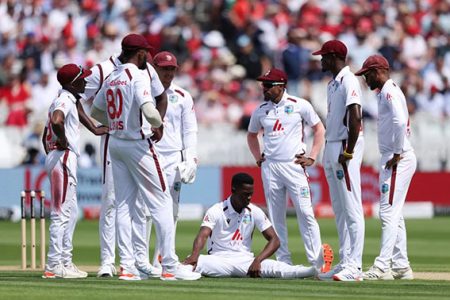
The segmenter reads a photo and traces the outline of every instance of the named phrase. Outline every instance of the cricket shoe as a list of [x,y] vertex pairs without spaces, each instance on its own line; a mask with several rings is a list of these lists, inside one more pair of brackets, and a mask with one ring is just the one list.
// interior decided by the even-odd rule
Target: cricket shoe
[[318,279],[322,281],[333,281],[333,276],[338,273],[342,271],[343,269],[341,264],[337,264],[332,269],[327,272],[323,273],[319,273],[317,276]]
[[363,281],[363,278],[362,273],[358,268],[351,266],[346,265],[343,270],[333,276],[333,280],[336,281]]
[[330,245],[328,244],[323,244],[322,247],[322,252],[323,264],[320,270],[320,273],[326,273],[330,271],[331,269],[334,257],[334,254],[332,249]]
[[112,277],[117,274],[117,272],[115,266],[111,264],[105,264],[100,267],[98,273],[97,272],[97,277],[107,278],[108,277]]
[[394,279],[407,280],[413,280],[414,278],[413,272],[410,266],[405,268],[393,268],[392,271],[391,271],[394,278]]
[[136,266],[137,270],[141,273],[144,273],[147,277],[151,277],[155,278],[160,277],[162,273],[162,269],[161,268],[157,268],[153,266],[149,263],[144,263],[146,264],[136,264]]
[[147,278],[142,278],[140,273],[139,272],[136,268],[133,268],[125,269],[121,267],[121,270],[119,276],[119,280],[132,281],[138,281]]
[[67,278],[65,277],[66,273],[66,269],[65,269],[62,264],[59,264],[51,268],[49,265],[46,265],[46,267],[42,276],[42,278],[48,279],[63,278]]
[[192,281],[197,280],[201,278],[201,274],[196,272],[192,271],[192,267],[191,265],[187,265],[179,264],[176,269],[174,273],[166,271],[163,271],[160,278],[161,280],[166,281],[183,280]]
[[77,278],[84,278],[88,277],[88,273],[84,271],[77,269],[79,268],[75,265],[76,264],[70,263],[66,266],[64,266],[66,273],[64,277],[64,278],[68,278],[72,279]]
[[363,273],[363,276],[364,280],[394,280],[394,278],[392,274],[390,269],[389,269],[386,271],[384,271],[378,267],[374,265],[373,266],[369,268],[369,270]]

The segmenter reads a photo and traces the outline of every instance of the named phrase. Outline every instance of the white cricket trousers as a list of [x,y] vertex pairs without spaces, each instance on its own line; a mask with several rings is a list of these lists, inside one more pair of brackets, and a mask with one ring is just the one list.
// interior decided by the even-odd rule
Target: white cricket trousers
[[405,223],[402,214],[402,210],[406,197],[409,186],[416,169],[417,163],[416,157],[414,151],[409,151],[401,154],[402,158],[397,165],[387,170],[385,168],[386,162],[392,158],[392,154],[383,154],[380,161],[380,172],[379,176],[380,192],[380,209],[379,214],[382,224],[381,248],[380,254],[375,260],[374,265],[383,270],[389,270],[392,262],[392,268],[405,268],[410,266],[407,254],[407,237]]
[[132,232],[130,211],[135,204],[138,194],[142,196],[155,224],[157,237],[161,239],[162,267],[169,272],[174,272],[178,262],[178,258],[175,253],[174,245],[175,241],[175,232],[173,222],[167,220],[173,220],[172,203],[167,185],[167,181],[160,165],[158,156],[150,140],[151,139],[139,140],[123,140],[110,136],[109,147],[112,162],[114,183],[115,187],[117,217],[116,221],[119,253],[120,257],[120,265],[124,268],[134,268],[135,264],[135,257],[131,240]]
[[114,265],[115,263],[116,227],[116,216],[115,195],[111,160],[108,148],[110,135],[102,135],[100,144],[101,145],[102,181],[101,207],[99,221],[100,252],[101,265]]
[[[212,277],[247,277],[247,273],[250,266],[254,260],[254,256],[240,253],[225,253],[220,255],[215,254],[209,255],[200,255],[198,261],[195,271],[200,273],[205,276]],[[311,277],[316,275],[316,271],[315,267],[307,267],[300,265],[290,265],[283,262],[270,259],[266,259],[261,262],[261,277],[266,278],[302,278]]]
[[[139,197],[133,210],[136,217],[134,218],[132,223],[133,231],[133,243],[135,250],[137,264],[142,265],[148,262],[152,221],[151,215],[145,207],[144,201]],[[170,152],[158,152],[162,169],[166,176],[171,198],[172,199],[174,220],[175,232],[177,223],[179,206],[179,202],[181,187],[181,177],[178,166],[182,161],[182,151],[174,151]],[[153,259],[153,263],[156,267],[160,265],[158,258],[160,254],[160,248],[159,241],[156,237]]]
[[[173,207],[174,225],[176,230],[179,211],[179,206],[181,187],[182,186],[181,179],[181,175],[178,166],[183,160],[182,151],[174,151],[170,152],[160,152],[161,157],[162,155],[163,168],[165,172],[167,179],[172,200]],[[158,258],[160,254],[160,244],[159,239],[156,239],[155,244],[155,249],[153,257],[153,265],[158,266],[159,264]],[[148,232],[147,241],[150,242],[150,238],[152,222],[151,215],[147,228]]]
[[343,165],[338,162],[338,157],[342,153],[345,146],[345,141],[330,142],[326,142],[323,159],[323,163],[326,177],[329,187],[330,196],[335,218],[339,240],[339,246],[340,264],[344,266],[348,265],[357,268],[362,268],[362,259],[365,229],[364,216],[362,205],[360,171],[364,148],[364,139],[361,134],[358,139],[354,149],[353,158]]
[[[114,184],[110,154],[108,149],[109,139],[109,135],[102,135],[101,138],[102,180],[102,194],[99,227],[101,265],[115,265],[116,230],[116,210]],[[148,253],[144,255],[140,255],[140,247],[144,247],[144,252],[148,244],[145,243],[146,230],[145,230],[146,222],[141,220],[140,217],[145,215],[143,210],[148,211],[141,197],[138,195],[137,203],[141,203],[140,207],[130,211],[132,222],[132,243],[135,247],[135,257],[138,263],[143,263],[148,262]],[[145,231],[141,232],[143,226]]]
[[303,240],[307,258],[310,264],[314,266],[323,265],[321,251],[321,239],[319,226],[315,218],[311,199],[309,186],[306,172],[301,166],[293,162],[278,162],[267,159],[262,164],[262,178],[267,206],[270,220],[280,240],[280,246],[276,253],[276,260],[292,265],[291,255],[288,249],[288,235],[286,222],[287,194],[294,205],[297,217],[298,226]]
[[47,265],[50,269],[59,264],[68,265],[72,264],[72,251],[73,247],[72,243],[73,235],[78,215],[78,211],[76,191],[77,179],[77,157],[75,153],[69,150],[61,151],[53,150],[48,153],[45,163],[45,168],[49,177],[51,188],[51,207],[49,232],[50,232],[48,253],[47,258]]

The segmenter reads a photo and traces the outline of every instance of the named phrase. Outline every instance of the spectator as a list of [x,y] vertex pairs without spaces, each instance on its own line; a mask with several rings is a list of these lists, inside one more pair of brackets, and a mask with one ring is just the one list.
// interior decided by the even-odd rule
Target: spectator
[[[432,70],[448,79],[450,66],[449,5],[446,1],[371,1],[288,1],[240,0],[232,2],[220,1],[129,1],[104,0],[104,1],[3,1],[0,7],[0,88],[7,91],[13,74],[18,74],[24,67],[24,84],[34,86],[39,84],[41,74],[53,74],[55,69],[70,61],[89,66],[94,61],[101,61],[101,53],[99,39],[108,53],[120,53],[120,39],[129,31],[142,32],[155,48],[152,53],[165,50],[175,53],[180,63],[180,70],[174,81],[183,88],[187,88],[198,102],[203,102],[213,93],[218,93],[216,105],[206,106],[203,115],[217,114],[216,108],[229,110],[221,122],[236,123],[243,104],[255,98],[239,79],[235,85],[230,71],[234,63],[231,52],[247,71],[247,78],[255,77],[250,74],[259,64],[262,72],[274,66],[285,69],[291,78],[296,78],[295,72],[305,72],[288,84],[289,92],[299,86],[299,96],[310,98],[315,107],[324,96],[322,90],[329,78],[321,69],[319,61],[309,56],[295,62],[293,56],[285,58],[293,45],[289,30],[302,32],[301,48],[311,51],[320,47],[323,41],[338,38],[344,41],[352,50],[354,68],[359,67],[365,53],[381,52],[391,64],[392,75],[403,89],[411,116],[423,109],[419,102],[427,103],[432,82],[441,92],[445,88],[434,81],[428,72]],[[28,120],[25,130],[32,128],[35,118]],[[240,36],[248,36],[250,42],[244,38],[237,43]],[[199,118],[199,126],[207,118]],[[2,106],[7,106],[6,101],[2,101]]]
[[5,124],[8,126],[13,126],[23,128],[28,124],[28,116],[32,111],[28,105],[31,95],[31,87],[29,83],[25,81],[24,74],[14,74],[9,83],[0,97],[0,99],[3,98],[7,104],[9,112]]
[[300,81],[304,79],[308,70],[310,57],[310,51],[302,46],[302,41],[306,36],[306,32],[300,29],[290,29],[288,33],[288,43],[287,48],[283,50],[282,55],[282,61],[283,67],[289,79],[287,86],[287,92],[295,96],[301,96]]

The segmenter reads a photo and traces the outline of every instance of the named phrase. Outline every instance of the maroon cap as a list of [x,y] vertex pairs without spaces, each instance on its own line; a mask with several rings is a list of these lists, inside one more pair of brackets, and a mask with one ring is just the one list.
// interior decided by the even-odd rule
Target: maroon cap
[[332,40],[328,41],[323,44],[321,49],[312,53],[312,55],[322,55],[329,54],[333,53],[345,58],[347,54],[347,48],[344,43],[338,40]]
[[164,51],[156,54],[153,59],[153,63],[155,66],[162,67],[170,66],[174,67],[178,67],[177,60],[175,56],[170,52],[166,51]]
[[57,78],[58,82],[62,85],[71,84],[75,81],[79,79],[82,79],[92,74],[92,71],[85,69],[78,65],[74,64],[66,64],[59,69],[57,73]]
[[285,83],[283,84],[287,83],[287,76],[285,72],[281,70],[274,68],[268,71],[263,75],[258,77],[257,80],[258,81],[270,82]]
[[369,70],[372,69],[385,69],[389,70],[389,64],[387,60],[383,56],[379,55],[374,55],[370,56],[365,60],[361,69],[355,73],[356,76],[360,76],[364,74]]
[[122,49],[123,50],[135,50],[144,49],[148,50],[152,49],[152,48],[147,41],[144,36],[143,36],[139,34],[128,34],[128,35],[124,37],[121,43]]

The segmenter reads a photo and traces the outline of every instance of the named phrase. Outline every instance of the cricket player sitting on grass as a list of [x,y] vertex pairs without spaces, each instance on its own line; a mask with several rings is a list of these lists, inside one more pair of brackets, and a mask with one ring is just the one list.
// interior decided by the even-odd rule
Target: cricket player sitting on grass
[[[271,223],[260,208],[250,203],[254,189],[253,185],[254,181],[252,177],[244,172],[233,175],[232,182],[232,195],[224,201],[213,206],[207,211],[199,232],[194,242],[192,254],[185,259],[184,264],[192,265],[194,270],[205,276],[216,277],[243,277],[288,278],[303,278],[316,276],[319,271],[314,266],[308,267],[300,265],[290,265],[286,263],[269,259],[280,246],[280,242]],[[267,243],[261,252],[255,257],[251,250],[252,238],[255,227],[261,232],[267,241]],[[200,255],[208,238],[207,255]],[[332,257],[328,257],[326,263],[332,264]]]

